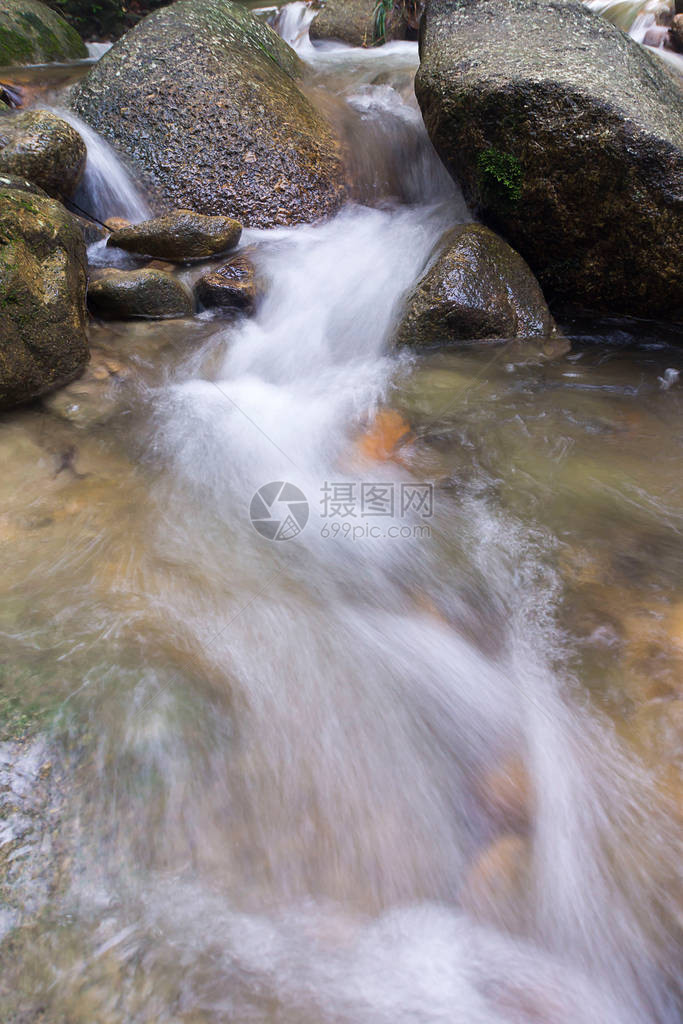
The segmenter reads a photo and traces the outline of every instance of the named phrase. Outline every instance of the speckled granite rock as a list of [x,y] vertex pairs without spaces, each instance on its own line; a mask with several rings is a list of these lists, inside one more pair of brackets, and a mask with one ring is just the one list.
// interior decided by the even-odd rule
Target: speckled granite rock
[[547,296],[595,310],[669,319],[683,318],[683,95],[654,56],[576,0],[429,0],[421,28],[421,64],[416,80],[416,91],[430,137],[451,174],[462,184],[467,199],[528,260]]
[[73,195],[85,168],[87,153],[84,141],[72,126],[51,112],[40,110],[30,110],[0,115],[0,173],[25,178],[39,186],[54,198],[65,199]]
[[74,378],[86,364],[89,351],[85,328],[86,257],[83,239],[70,214],[56,201],[23,191],[0,188],[0,408],[7,408],[35,398]]
[[296,82],[304,67],[292,49],[242,7],[227,0],[179,0],[171,6],[153,13],[126,35],[91,69],[71,98],[74,109],[121,152],[156,193],[158,209],[189,208],[201,213],[230,215],[248,226],[308,222],[335,212],[344,200],[345,189],[338,143],[330,126],[304,95]]
[[310,38],[314,40],[336,39],[354,46],[366,47],[393,40],[406,38],[407,26],[402,14],[402,9],[398,3],[386,16],[384,38],[378,38],[375,13],[377,0],[322,0],[321,9],[312,22],[309,31]]

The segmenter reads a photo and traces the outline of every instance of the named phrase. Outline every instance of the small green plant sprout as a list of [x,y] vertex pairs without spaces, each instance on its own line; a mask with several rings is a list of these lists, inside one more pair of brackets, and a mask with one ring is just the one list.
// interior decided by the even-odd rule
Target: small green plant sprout
[[494,147],[490,147],[480,153],[477,160],[480,186],[483,197],[489,201],[508,204],[514,204],[518,202],[521,196],[523,175],[520,161],[512,154],[500,151]]

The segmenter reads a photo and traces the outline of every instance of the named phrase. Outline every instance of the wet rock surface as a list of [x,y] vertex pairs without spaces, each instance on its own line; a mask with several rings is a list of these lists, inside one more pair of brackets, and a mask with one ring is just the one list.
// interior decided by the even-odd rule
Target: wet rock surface
[[400,5],[393,6],[386,16],[382,35],[377,19],[377,5],[375,0],[323,0],[320,10],[311,24],[309,32],[310,38],[314,40],[339,40],[353,46],[366,47],[397,39],[405,39],[408,28]]
[[0,66],[80,59],[87,56],[86,47],[77,33],[59,14],[37,0],[4,0],[0,12]]
[[206,216],[185,210],[179,210],[158,218],[118,229],[109,238],[108,245],[120,248],[132,253],[146,255],[179,262],[197,259],[206,259],[233,248],[239,240],[242,230],[238,222],[228,217]]
[[465,224],[452,229],[441,239],[439,256],[419,282],[408,300],[405,314],[396,339],[398,345],[433,346],[482,339],[548,336],[553,334],[555,326],[538,283],[526,263],[506,242],[485,226],[478,224]]
[[125,319],[130,317],[157,318],[170,318],[188,316],[194,312],[192,293],[182,282],[167,272],[156,269],[143,268],[129,271],[107,269],[91,283],[88,290],[88,305],[98,316],[114,319]]
[[81,371],[88,358],[88,345],[85,328],[85,300],[86,278],[84,242],[69,213],[55,201],[20,191],[0,188],[0,408],[6,408],[35,398],[72,379]]
[[190,208],[206,214],[229,215],[250,226],[309,222],[337,211],[345,194],[339,146],[329,123],[317,112],[298,86],[303,67],[295,53],[273,32],[238,5],[216,0],[182,0],[146,18],[113,47],[86,76],[71,99],[74,109],[119,150],[157,194],[159,209]]
[[249,312],[253,311],[256,301],[258,288],[255,267],[247,254],[237,253],[223,265],[199,278],[195,286],[195,293],[199,301],[204,307]]
[[87,155],[85,144],[74,128],[65,121],[50,112],[38,110],[16,113],[0,116],[0,173],[26,179],[41,188],[49,195],[58,199],[67,199],[73,194],[82,176],[85,167]]
[[430,137],[452,175],[462,184],[467,199],[528,261],[549,298],[602,311],[675,319],[683,314],[683,94],[655,57],[576,0],[430,0],[421,27],[421,64],[416,80],[416,92]]

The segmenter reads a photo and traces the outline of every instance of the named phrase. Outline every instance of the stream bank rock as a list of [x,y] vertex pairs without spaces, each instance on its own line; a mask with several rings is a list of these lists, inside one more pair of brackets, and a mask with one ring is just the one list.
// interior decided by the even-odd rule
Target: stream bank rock
[[194,311],[193,297],[189,288],[173,275],[162,270],[147,268],[131,271],[107,270],[90,284],[88,291],[88,305],[97,315],[110,319],[127,319],[131,318],[160,319],[191,316]]
[[204,307],[212,309],[233,310],[249,313],[254,310],[258,289],[255,267],[247,255],[243,253],[237,253],[224,264],[216,269],[204,275],[196,282],[195,291],[198,300]]
[[0,115],[0,173],[24,178],[34,183],[55,199],[66,199],[73,195],[82,176],[86,164],[87,152],[85,144],[78,132],[68,123],[50,112],[41,110]]
[[488,339],[547,337],[555,333],[555,325],[538,282],[521,256],[485,225],[471,223],[458,226],[446,232],[439,244],[440,253],[419,282],[407,302],[405,314],[396,338],[396,344],[425,347]]
[[129,252],[178,262],[210,258],[236,246],[242,232],[242,226],[236,221],[227,217],[201,215],[188,210],[178,210],[166,215],[133,225],[125,226],[115,231],[108,240],[108,245],[120,248]]
[[0,66],[4,66],[81,59],[87,57],[87,49],[76,31],[56,12],[37,0],[3,0],[0,10]]
[[86,258],[83,238],[68,212],[55,201],[22,191],[0,188],[0,409],[8,408],[44,394],[76,377],[86,364],[89,352],[85,326]]
[[254,18],[244,7],[224,0],[181,0],[145,18],[100,59],[75,90],[71,103],[76,111],[121,152],[157,196],[158,209],[189,208],[205,214],[228,215],[251,227],[307,222],[335,213],[345,198],[345,188],[339,144],[329,123],[318,113],[297,85],[304,68],[293,50],[269,28]]
[[383,37],[376,16],[377,0],[321,0],[321,8],[309,27],[309,37],[313,40],[338,40],[357,47],[369,47],[388,41],[406,39],[408,28],[401,4],[394,4],[385,16]]
[[659,62],[630,38],[576,0],[429,0],[421,27],[421,64],[416,80],[416,92],[431,140],[453,177],[462,184],[467,201],[521,253],[537,275],[546,294],[567,304],[602,311],[673,320],[683,316],[683,94]]

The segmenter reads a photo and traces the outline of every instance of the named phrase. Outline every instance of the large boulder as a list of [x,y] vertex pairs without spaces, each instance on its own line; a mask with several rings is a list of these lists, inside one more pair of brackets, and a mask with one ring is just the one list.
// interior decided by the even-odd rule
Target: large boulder
[[78,132],[68,123],[50,112],[42,110],[0,114],[0,173],[29,179],[54,198],[65,199],[73,195],[84,171],[87,157],[86,146]]
[[231,218],[219,216],[206,216],[186,210],[179,210],[166,215],[133,225],[121,227],[110,236],[108,245],[121,248],[129,252],[157,257],[171,261],[181,262],[198,259],[206,259],[235,247],[242,233],[242,226]]
[[72,379],[80,373],[89,358],[85,325],[86,259],[84,242],[69,213],[54,200],[14,189],[0,188],[0,408],[7,408],[35,398]]
[[339,40],[353,46],[364,47],[372,46],[393,40],[406,38],[408,27],[403,13],[404,7],[399,3],[394,5],[382,15],[381,6],[374,0],[321,0],[321,8],[310,26],[309,35],[312,40]]
[[538,283],[525,261],[506,242],[485,226],[473,223],[458,226],[446,232],[439,245],[439,253],[408,299],[404,316],[397,335],[397,344],[420,347],[455,344],[474,340],[524,338],[538,336],[548,337],[554,333],[555,326]]
[[143,318],[148,319],[178,318],[193,315],[194,303],[192,292],[184,283],[170,273],[154,268],[143,268],[131,271],[109,269],[91,283],[88,292],[88,302],[93,311],[104,318],[115,319]]
[[467,199],[528,261],[546,292],[568,304],[603,311],[674,320],[683,314],[683,95],[664,67],[641,46],[576,0],[429,0],[421,29],[421,64],[416,80],[416,92],[430,137],[451,174],[462,184]]
[[71,60],[87,57],[87,49],[76,31],[56,12],[37,0],[3,0],[0,10],[0,66]]
[[269,28],[255,19],[245,8],[224,0],[181,0],[147,17],[101,58],[76,89],[72,101],[75,110],[122,153],[157,194],[159,209],[188,208],[201,213],[231,215],[248,226],[308,222],[337,211],[345,196],[340,152],[332,129],[304,95],[296,82],[304,69],[295,52]]

